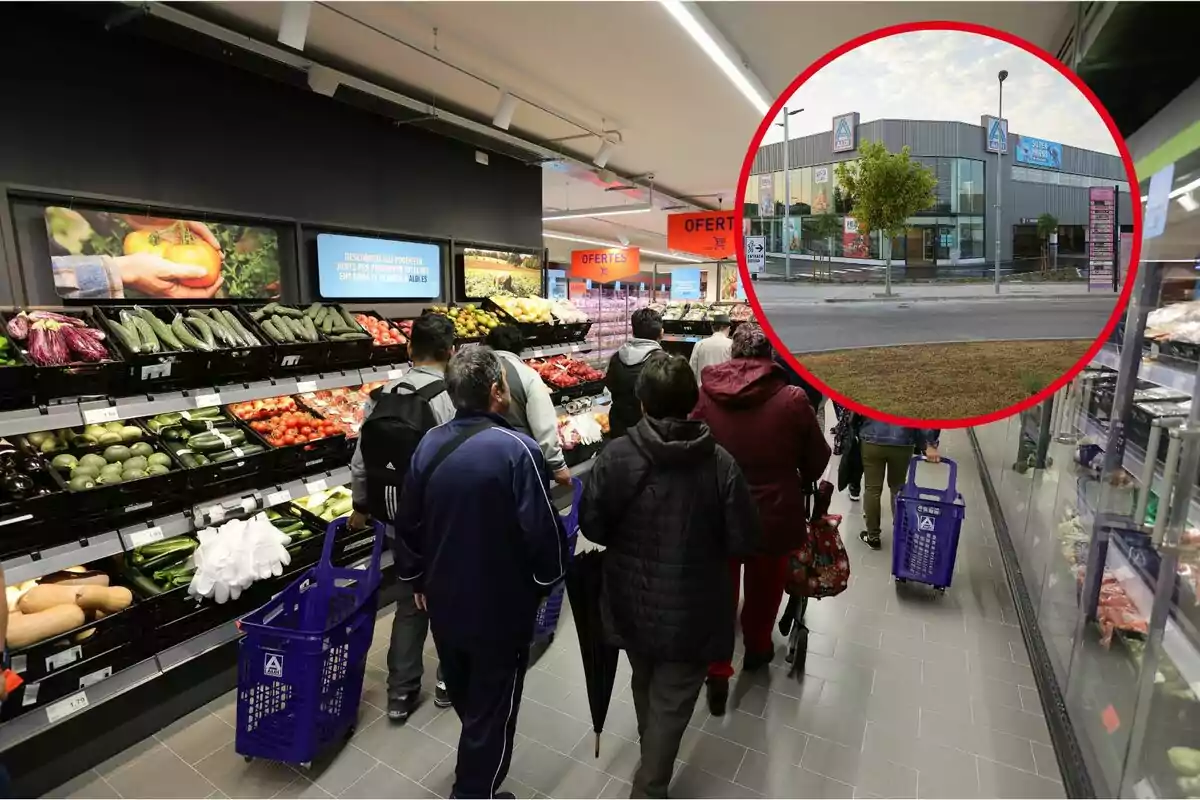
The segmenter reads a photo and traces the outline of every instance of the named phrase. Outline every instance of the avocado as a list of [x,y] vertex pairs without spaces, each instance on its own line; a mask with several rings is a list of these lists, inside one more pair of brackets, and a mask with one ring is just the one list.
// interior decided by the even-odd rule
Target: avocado
[[75,456],[63,453],[54,457],[51,462],[52,466],[61,470],[72,470],[78,465],[78,461]]
[[110,463],[119,462],[124,462],[130,458],[132,454],[129,448],[122,445],[115,444],[106,448],[103,455],[106,461]]
[[68,485],[71,491],[81,491],[93,488],[96,484],[92,478],[87,476],[80,476],[78,477],[72,477]]
[[148,457],[154,453],[153,446],[146,442],[135,442],[130,448],[131,452],[134,456]]

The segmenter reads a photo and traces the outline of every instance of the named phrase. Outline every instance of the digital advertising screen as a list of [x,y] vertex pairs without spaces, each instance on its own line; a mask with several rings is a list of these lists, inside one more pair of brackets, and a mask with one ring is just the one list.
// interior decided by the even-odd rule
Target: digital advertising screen
[[543,264],[540,255],[528,253],[501,251],[467,247],[462,253],[465,296],[470,299],[481,299],[497,295],[521,297],[541,297],[543,289]]
[[274,299],[280,296],[281,259],[279,233],[271,228],[217,221],[180,219],[74,207],[48,206],[43,210],[57,295],[65,299],[137,299],[194,300],[217,298],[252,299]]
[[430,243],[324,233],[317,235],[318,292],[325,299],[433,299],[441,296],[442,246]]

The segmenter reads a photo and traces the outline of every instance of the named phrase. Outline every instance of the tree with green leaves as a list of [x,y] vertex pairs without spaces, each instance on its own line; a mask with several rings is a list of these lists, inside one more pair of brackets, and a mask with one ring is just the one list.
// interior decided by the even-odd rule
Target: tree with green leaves
[[851,214],[857,222],[860,233],[868,236],[877,231],[882,232],[886,250],[885,275],[885,294],[891,295],[891,240],[906,230],[906,218],[935,205],[937,180],[933,171],[912,159],[907,145],[898,153],[890,153],[882,142],[866,142],[860,145],[858,160],[838,164],[836,171],[839,186],[851,199]]
[[[817,215],[812,218],[813,222],[812,228],[817,237],[825,242],[827,259],[827,269],[831,275],[832,244],[833,238],[843,230],[843,223],[837,215],[828,210],[823,213]],[[816,276],[816,262],[814,262],[814,279]]]
[[1047,212],[1040,215],[1037,220],[1037,232],[1041,245],[1041,269],[1043,272],[1049,269],[1049,240],[1052,234],[1057,233],[1059,224],[1058,219],[1053,215]]

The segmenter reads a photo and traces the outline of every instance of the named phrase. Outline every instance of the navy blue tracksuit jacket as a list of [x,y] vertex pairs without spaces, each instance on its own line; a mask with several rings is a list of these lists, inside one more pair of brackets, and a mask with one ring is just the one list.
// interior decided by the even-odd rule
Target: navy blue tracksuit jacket
[[[460,413],[454,419],[427,432],[414,454],[406,480],[396,524],[397,574],[427,596],[431,627],[438,646],[472,651],[528,646],[539,601],[563,576],[567,561],[566,540],[561,520],[549,496],[550,473],[536,441],[510,427],[501,416]],[[425,469],[439,451],[463,429],[487,419],[495,425],[474,435],[443,461],[432,476]]]

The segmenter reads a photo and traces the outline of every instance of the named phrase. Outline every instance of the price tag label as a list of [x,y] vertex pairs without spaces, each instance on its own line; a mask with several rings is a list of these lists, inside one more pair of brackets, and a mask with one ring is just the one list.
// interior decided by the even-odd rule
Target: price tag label
[[581,348],[580,345],[574,344],[570,346],[570,350],[573,354],[574,353],[580,352]]
[[83,412],[83,421],[87,424],[97,424],[119,420],[119,413],[117,407],[113,406],[107,406],[103,408],[88,410]]
[[131,533],[129,537],[129,543],[132,548],[137,548],[153,542],[159,541],[164,538],[164,532],[160,526],[155,526],[149,528]]
[[291,499],[291,493],[286,490],[281,490],[269,494],[266,499],[266,507],[271,507],[289,502]]
[[45,660],[46,668],[47,672],[52,672],[73,663],[81,658],[82,650],[80,646],[75,646],[49,656]]
[[314,481],[306,483],[306,490],[310,495],[318,492],[323,491],[327,488],[327,483],[325,479],[319,479]]
[[225,510],[222,506],[214,505],[208,509],[207,516],[212,523],[219,523],[225,519]]
[[388,380],[396,380],[400,378],[405,374],[405,370],[401,369],[392,369],[387,372],[387,376]]
[[317,387],[316,381],[308,380],[303,381],[297,381],[296,388],[297,386],[297,393],[307,393],[316,391]]
[[79,681],[79,688],[83,690],[112,676],[113,670],[110,666],[82,676]]
[[195,405],[197,409],[204,408],[213,407],[221,405],[221,397],[219,393],[213,393],[195,396]]
[[46,706],[46,714],[49,722],[53,724],[70,715],[88,707],[89,703],[86,692],[81,691]]

